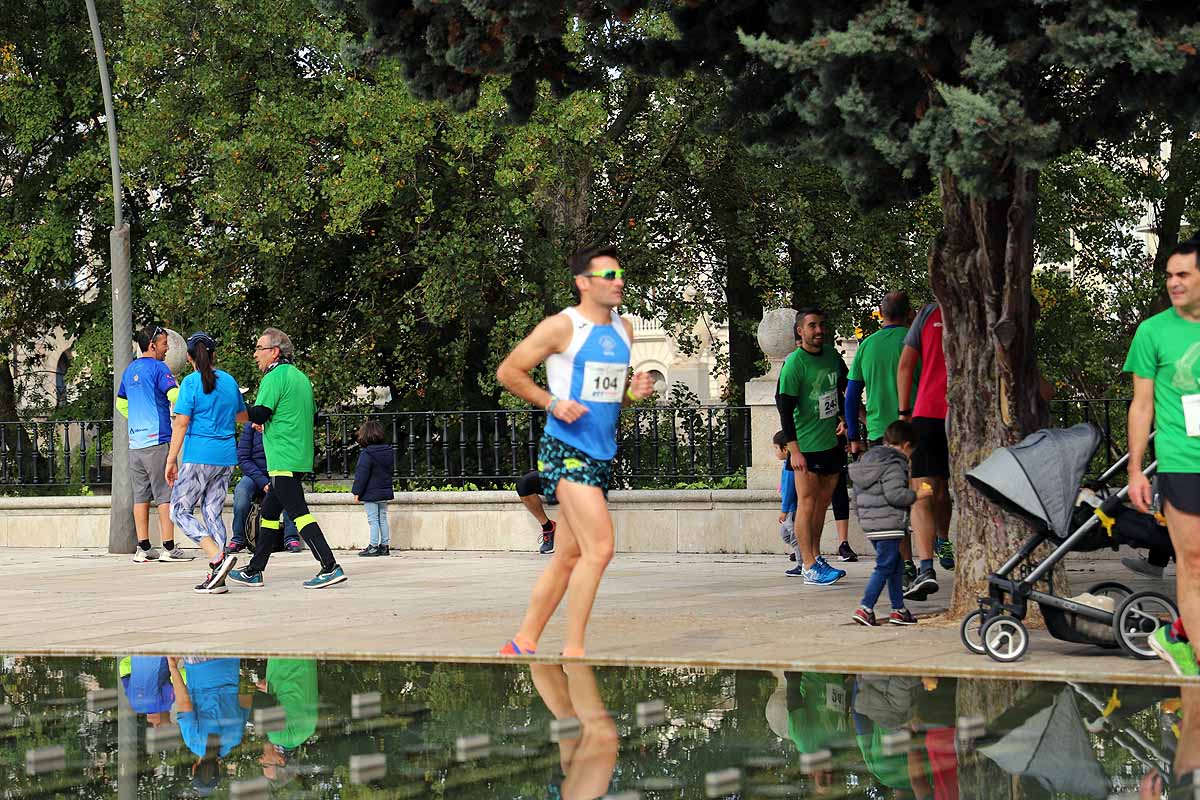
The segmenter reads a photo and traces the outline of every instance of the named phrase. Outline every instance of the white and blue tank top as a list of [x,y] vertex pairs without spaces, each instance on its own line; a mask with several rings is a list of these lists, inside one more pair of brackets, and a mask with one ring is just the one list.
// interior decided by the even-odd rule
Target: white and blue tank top
[[625,388],[631,353],[631,344],[625,327],[616,311],[612,310],[609,325],[595,325],[573,307],[562,311],[572,322],[572,337],[569,345],[563,352],[551,354],[546,360],[549,390],[555,397],[579,402],[588,408],[588,412],[569,425],[549,414],[545,430],[547,434],[599,460],[611,460],[616,454],[616,430]]

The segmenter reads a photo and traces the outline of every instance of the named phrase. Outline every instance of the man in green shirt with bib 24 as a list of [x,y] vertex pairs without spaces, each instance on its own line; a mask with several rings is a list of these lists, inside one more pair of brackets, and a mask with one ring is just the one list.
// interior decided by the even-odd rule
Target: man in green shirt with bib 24
[[1200,237],[1176,245],[1166,263],[1166,284],[1172,307],[1142,322],[1135,333],[1124,368],[1132,374],[1134,396],[1128,414],[1129,498],[1140,512],[1147,513],[1152,503],[1152,489],[1142,470],[1152,422],[1156,428],[1155,445],[1159,490],[1169,533],[1176,555],[1178,604],[1182,618],[1173,625],[1162,625],[1151,637],[1148,644],[1180,675],[1200,675],[1187,630],[1200,631],[1200,263]]
[[796,537],[801,553],[801,562],[787,574],[803,578],[806,585],[832,585],[845,576],[845,571],[832,567],[820,556],[820,539],[826,516],[841,470],[846,465],[846,454],[837,439],[845,430],[840,418],[842,392],[846,383],[847,369],[842,358],[833,347],[825,347],[825,314],[820,308],[808,307],[797,312],[795,331],[801,345],[786,360],[781,370],[776,395],[776,402],[797,487]]

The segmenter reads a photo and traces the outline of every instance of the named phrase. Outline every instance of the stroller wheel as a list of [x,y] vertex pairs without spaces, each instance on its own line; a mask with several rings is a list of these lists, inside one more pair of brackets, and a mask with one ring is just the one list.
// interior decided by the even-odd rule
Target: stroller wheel
[[1179,615],[1175,604],[1169,597],[1156,592],[1146,591],[1132,594],[1119,602],[1113,617],[1113,625],[1117,641],[1125,652],[1136,658],[1149,660],[1158,657],[1149,644],[1150,637],[1160,625],[1170,625]]
[[964,645],[970,652],[981,655],[987,652],[982,639],[982,630],[984,622],[984,611],[976,610],[965,616],[960,626],[960,637]]
[[1121,583],[1113,581],[1106,581],[1095,584],[1087,589],[1087,593],[1101,597],[1111,597],[1114,601],[1114,608],[1119,605],[1123,599],[1133,594],[1134,590]]
[[981,632],[982,642],[986,652],[992,659],[1001,662],[1011,662],[1020,659],[1027,650],[1029,640],[1027,630],[1021,621],[1011,617],[1000,616],[992,619],[983,625]]

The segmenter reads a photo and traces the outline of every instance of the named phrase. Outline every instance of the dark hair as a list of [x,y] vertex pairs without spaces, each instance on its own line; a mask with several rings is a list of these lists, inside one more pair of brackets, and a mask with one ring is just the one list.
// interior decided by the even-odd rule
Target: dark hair
[[1179,243],[1172,249],[1168,257],[1172,257],[1178,255],[1197,255],[1198,263],[1200,267],[1200,234],[1189,239]]
[[156,340],[159,335],[166,335],[166,330],[158,324],[150,323],[143,328],[133,333],[133,338],[141,352],[146,352],[152,343]]
[[609,246],[599,246],[578,251],[570,256],[568,263],[572,276],[578,276],[584,274],[588,269],[592,260],[599,257],[609,257],[619,261],[619,254],[615,247]]
[[906,443],[916,445],[916,436],[914,428],[909,422],[902,420],[896,420],[887,427],[884,433],[884,442],[889,445],[895,446],[899,446]]
[[907,317],[911,310],[910,299],[905,291],[896,291],[886,294],[880,304],[880,314],[886,320],[902,319]]
[[785,432],[781,430],[775,433],[772,440],[774,445],[781,448],[785,448],[788,442]]
[[376,444],[382,444],[386,442],[386,437],[384,429],[381,423],[375,419],[367,419],[360,426],[357,433],[357,441],[361,447],[365,447]]
[[216,383],[216,377],[213,367],[215,349],[217,345],[215,340],[205,332],[198,332],[191,335],[187,340],[187,351],[201,377],[204,393],[208,394],[215,390]]
[[814,305],[801,307],[796,313],[794,325],[794,334],[799,338],[799,329],[805,317],[809,315],[815,315],[826,316],[824,311],[821,307]]

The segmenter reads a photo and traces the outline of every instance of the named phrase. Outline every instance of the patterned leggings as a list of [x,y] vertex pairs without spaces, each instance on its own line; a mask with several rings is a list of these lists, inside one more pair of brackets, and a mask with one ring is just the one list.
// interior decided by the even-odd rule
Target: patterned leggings
[[[171,520],[188,538],[197,543],[206,536],[211,537],[220,548],[224,549],[226,542],[226,531],[222,517],[222,513],[233,467],[190,463],[179,465],[179,471],[171,496]],[[200,505],[201,519],[197,519],[193,513],[196,505]]]

